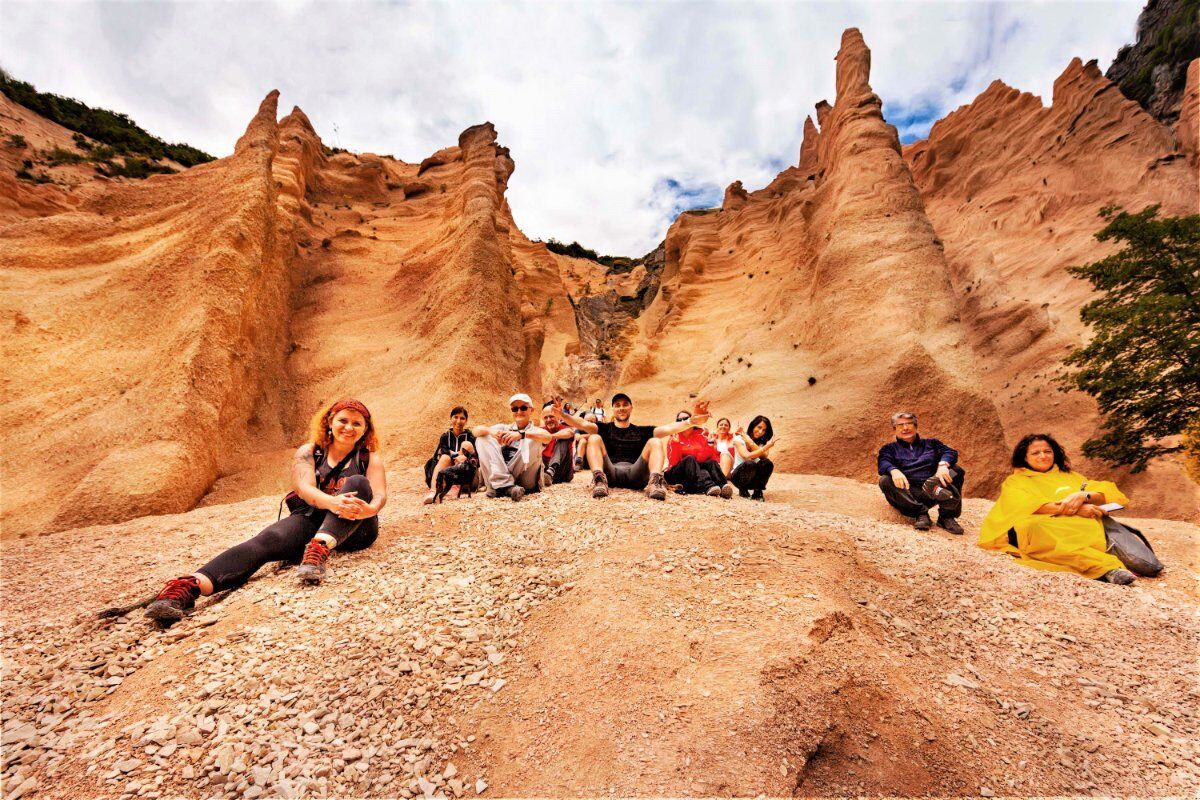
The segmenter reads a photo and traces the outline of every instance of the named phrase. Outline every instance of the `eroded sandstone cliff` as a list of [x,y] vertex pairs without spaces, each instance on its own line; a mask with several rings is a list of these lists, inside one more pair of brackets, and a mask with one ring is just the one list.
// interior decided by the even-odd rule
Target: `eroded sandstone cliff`
[[[928,139],[906,147],[905,154],[939,237],[943,240],[960,314],[967,326],[984,387],[998,408],[1010,443],[1032,429],[1055,431],[1074,454],[1099,425],[1094,403],[1085,394],[1060,392],[1051,380],[1061,372],[1061,359],[1088,334],[1079,319],[1079,308],[1092,297],[1090,285],[1067,274],[1065,267],[1090,261],[1112,250],[1093,238],[1104,223],[1097,212],[1110,203],[1138,211],[1150,204],[1161,204],[1163,215],[1195,214],[1199,206],[1196,165],[1176,149],[1173,133],[1123,94],[1091,63],[1074,59],[1055,83],[1052,104],[996,81],[975,100],[935,124]],[[1172,515],[1196,513],[1196,489],[1173,464],[1159,463],[1143,474],[1126,480],[1144,502]],[[1085,469],[1107,469],[1081,461]]]
[[883,120],[880,101],[869,86],[870,53],[857,29],[845,32],[837,59],[837,102],[819,106],[820,130],[808,123],[799,167],[788,168],[764,189],[748,193],[738,182],[729,187],[721,210],[685,213],[672,225],[666,241],[666,263],[658,296],[640,319],[640,335],[625,362],[622,383],[649,417],[662,422],[696,395],[711,398],[715,409],[745,421],[755,412],[770,415],[782,440],[773,455],[782,468],[863,477],[874,473],[873,452],[889,431],[887,415],[902,407],[918,412],[929,429],[969,450],[975,492],[991,491],[1003,475],[1004,435],[991,400],[980,390],[963,326],[959,323],[945,259],[900,149],[895,129]]

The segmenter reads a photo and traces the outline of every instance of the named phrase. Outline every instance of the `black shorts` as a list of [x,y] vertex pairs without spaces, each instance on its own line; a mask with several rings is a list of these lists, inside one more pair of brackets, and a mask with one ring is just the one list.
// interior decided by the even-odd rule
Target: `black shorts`
[[640,490],[646,487],[649,481],[650,473],[648,462],[640,456],[635,462],[612,462],[606,453],[604,457],[603,470],[610,487]]

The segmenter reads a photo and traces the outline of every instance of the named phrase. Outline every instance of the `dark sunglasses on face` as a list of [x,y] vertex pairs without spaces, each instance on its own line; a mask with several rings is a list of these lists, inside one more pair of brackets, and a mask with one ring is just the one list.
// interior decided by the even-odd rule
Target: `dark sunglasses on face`
[[531,407],[527,405],[521,405],[515,406],[510,407],[510,410],[515,413],[515,412],[526,411],[531,410]]

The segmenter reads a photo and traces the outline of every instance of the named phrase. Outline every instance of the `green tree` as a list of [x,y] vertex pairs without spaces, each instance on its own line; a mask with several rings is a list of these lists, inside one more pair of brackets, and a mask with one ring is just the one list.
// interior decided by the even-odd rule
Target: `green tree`
[[1135,472],[1143,470],[1152,458],[1184,449],[1182,434],[1200,417],[1200,215],[1159,218],[1157,204],[1134,214],[1109,206],[1099,212],[1109,222],[1096,236],[1097,240],[1123,242],[1122,250],[1091,264],[1067,268],[1071,274],[1089,280],[1100,295],[1081,309],[1081,319],[1093,328],[1093,339],[1067,356],[1065,363],[1075,369],[1062,377],[1066,389],[1078,389],[1094,396],[1105,419],[1100,435],[1084,443],[1083,454],[1118,465],[1131,465]]

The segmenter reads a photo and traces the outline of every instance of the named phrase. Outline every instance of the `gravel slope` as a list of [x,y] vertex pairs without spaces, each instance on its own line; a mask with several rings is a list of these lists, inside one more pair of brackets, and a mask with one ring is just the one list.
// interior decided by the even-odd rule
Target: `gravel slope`
[[[94,611],[135,599],[266,524],[277,500],[269,497],[3,544],[3,797],[241,797],[553,795],[1072,794],[1194,795],[1200,783],[1197,705],[1197,526],[1141,519],[1169,571],[1128,589],[1022,569],[943,532],[919,534],[899,522],[869,485],[824,476],[780,475],[766,503],[674,497],[659,505],[627,491],[593,502],[583,479],[517,505],[482,498],[421,508],[416,491],[398,491],[383,516],[383,534],[372,551],[335,557],[332,577],[315,590],[273,570],[165,632],[137,615],[101,622]],[[972,532],[990,504],[970,499],[964,519]]]

